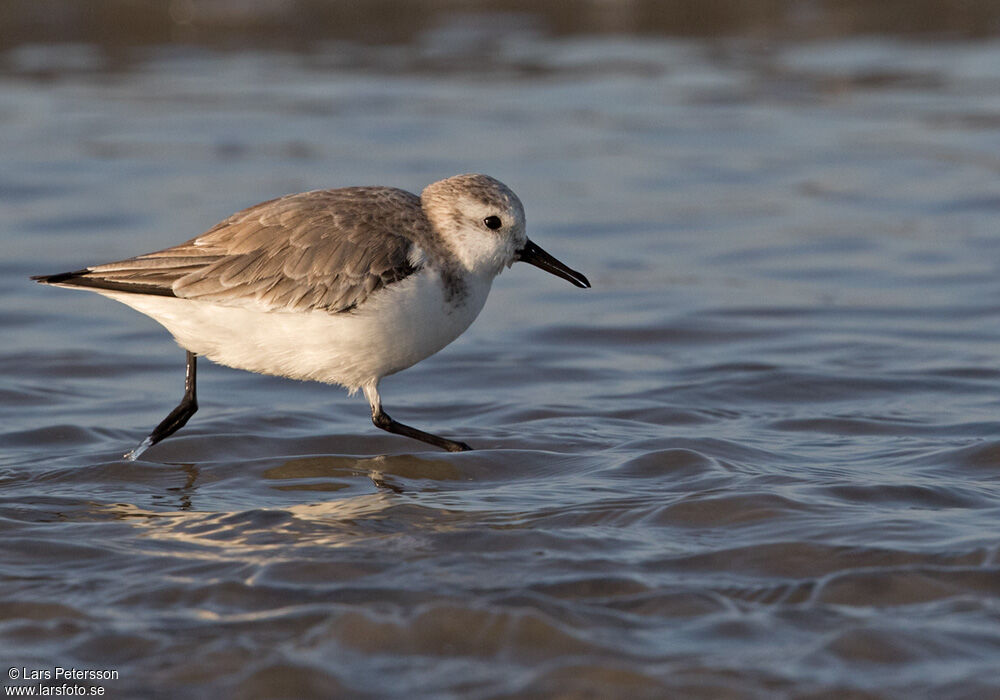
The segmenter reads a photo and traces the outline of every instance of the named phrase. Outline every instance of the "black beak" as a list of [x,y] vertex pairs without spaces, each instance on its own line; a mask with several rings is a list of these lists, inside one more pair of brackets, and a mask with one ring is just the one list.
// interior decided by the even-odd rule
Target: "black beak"
[[591,286],[587,278],[581,273],[571,269],[553,257],[531,241],[527,240],[524,246],[517,251],[515,260],[528,263],[557,276],[564,278],[580,288],[590,288]]

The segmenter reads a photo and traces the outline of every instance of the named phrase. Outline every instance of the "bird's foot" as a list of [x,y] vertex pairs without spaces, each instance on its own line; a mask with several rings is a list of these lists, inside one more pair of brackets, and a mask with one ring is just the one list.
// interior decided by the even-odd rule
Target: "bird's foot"
[[146,438],[138,445],[130,451],[123,455],[124,458],[129,461],[134,461],[146,451],[153,443],[151,436]]

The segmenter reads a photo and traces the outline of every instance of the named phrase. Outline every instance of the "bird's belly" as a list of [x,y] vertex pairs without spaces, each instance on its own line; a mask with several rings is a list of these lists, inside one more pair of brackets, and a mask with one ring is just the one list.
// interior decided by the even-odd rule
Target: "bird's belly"
[[254,372],[343,385],[353,391],[365,383],[399,371],[439,351],[466,330],[481,310],[489,290],[489,283],[472,287],[458,304],[447,301],[439,283],[431,276],[416,274],[376,293],[356,310],[342,314],[318,310],[303,312],[276,312],[170,297],[103,292],[107,295],[155,319],[169,331],[183,348],[227,366]]

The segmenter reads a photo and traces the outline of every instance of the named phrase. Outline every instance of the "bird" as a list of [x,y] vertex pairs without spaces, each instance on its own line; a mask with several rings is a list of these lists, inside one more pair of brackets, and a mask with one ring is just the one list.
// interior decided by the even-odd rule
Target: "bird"
[[587,277],[551,256],[527,237],[523,203],[509,187],[489,175],[470,173],[442,179],[427,186],[419,195],[394,187],[368,186],[313,190],[272,199],[241,210],[196,237],[170,248],[68,272],[30,277],[38,283],[92,291],[133,308],[160,323],[187,353],[183,400],[125,457],[131,461],[184,426],[198,409],[196,386],[198,356],[239,370],[343,386],[352,394],[361,389],[370,406],[372,423],[380,429],[454,452],[472,450],[467,443],[442,437],[396,421],[382,408],[379,381],[433,355],[461,335],[481,312],[495,277],[518,261],[528,263],[586,289],[591,286]]

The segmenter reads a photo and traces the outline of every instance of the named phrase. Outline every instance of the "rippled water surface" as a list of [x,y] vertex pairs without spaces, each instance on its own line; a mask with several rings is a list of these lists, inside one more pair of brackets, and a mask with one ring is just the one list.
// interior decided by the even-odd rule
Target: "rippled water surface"
[[[763,44],[746,41],[546,37],[516,30],[488,58],[464,61],[482,26],[445,27],[407,46],[365,47],[336,43],[303,53],[146,47],[115,63],[87,44],[27,45],[5,52],[0,80],[0,327],[0,651],[8,667],[117,669],[119,679],[99,682],[111,697],[679,697],[1000,698],[1000,185],[1000,42],[860,38]],[[469,170],[492,173],[522,195],[533,240],[590,277],[594,289],[584,291],[522,264],[500,276],[480,320],[446,351],[383,383],[383,401],[395,418],[472,443],[474,453],[446,454],[372,428],[365,402],[337,388],[256,376],[202,363],[199,412],[186,428],[133,464],[119,458],[172,408],[183,390],[183,351],[152,321],[97,295],[35,286],[25,279],[177,244],[240,208],[286,192],[358,184],[389,184],[417,191],[433,180]]]

